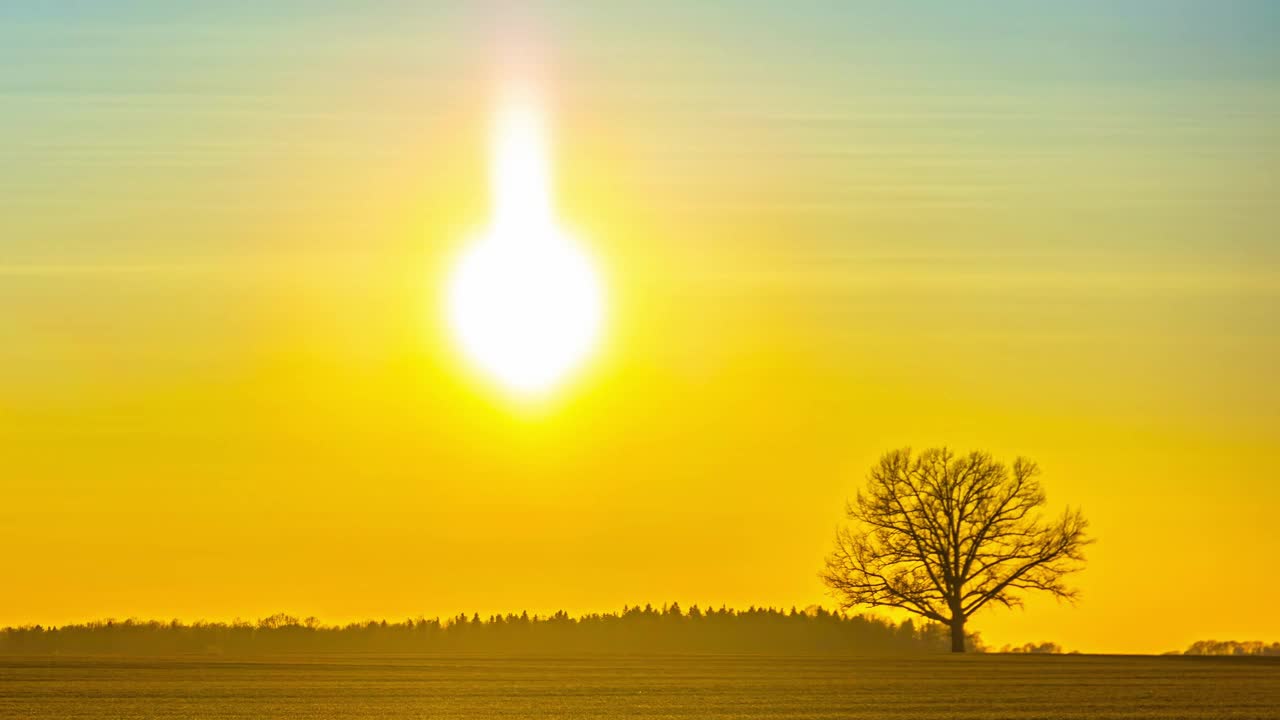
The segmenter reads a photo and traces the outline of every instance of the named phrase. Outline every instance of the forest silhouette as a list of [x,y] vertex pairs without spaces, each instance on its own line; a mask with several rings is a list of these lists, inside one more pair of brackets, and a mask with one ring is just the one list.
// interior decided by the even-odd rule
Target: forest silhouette
[[[252,621],[182,623],[178,621],[105,620],[57,627],[27,626],[0,629],[0,654],[127,655],[242,655],[319,652],[404,653],[463,652],[538,654],[613,652],[647,653],[718,652],[765,653],[786,655],[934,653],[949,649],[949,629],[936,623],[917,625],[911,619],[900,623],[873,616],[834,613],[815,605],[803,611],[765,608],[703,610],[695,605],[685,611],[676,602],[662,607],[627,607],[620,613],[586,614],[574,617],[562,611],[545,617],[526,613],[482,616],[461,614],[447,619],[419,617],[396,622],[370,621],[328,626],[317,619],[278,614]],[[970,636],[973,649],[980,648],[979,638]]]

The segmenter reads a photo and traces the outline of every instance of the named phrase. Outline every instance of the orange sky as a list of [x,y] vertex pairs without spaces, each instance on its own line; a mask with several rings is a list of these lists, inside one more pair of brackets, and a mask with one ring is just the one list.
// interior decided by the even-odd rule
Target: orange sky
[[[625,13],[550,5],[534,13],[545,66],[537,69],[554,122],[558,212],[600,258],[611,303],[602,351],[542,408],[522,408],[464,367],[443,326],[440,289],[448,261],[486,215],[487,123],[501,49],[489,14],[328,10],[294,18],[236,3],[195,14],[141,2],[120,16],[53,10],[0,10],[0,245],[0,542],[9,549],[0,623],[58,623],[102,617],[256,618],[279,610],[331,620],[504,611],[599,611],[642,602],[796,606],[829,601],[817,577],[844,505],[882,451],[941,443],[1037,459],[1052,506],[1083,505],[1096,537],[1077,608],[1033,599],[1024,612],[985,611],[970,624],[994,644],[1049,639],[1082,651],[1165,651],[1205,638],[1278,639],[1280,620],[1255,609],[1277,606],[1280,407],[1275,154],[1280,145],[1273,10],[1245,4],[1233,20],[1206,24],[1195,4],[1141,4],[1109,16],[1093,2],[1047,14],[1014,4],[994,18],[908,10],[838,11],[803,2],[791,11],[653,8]],[[1248,593],[1250,612],[1223,605],[1222,586]],[[1190,53],[1187,32],[1214,53]]]

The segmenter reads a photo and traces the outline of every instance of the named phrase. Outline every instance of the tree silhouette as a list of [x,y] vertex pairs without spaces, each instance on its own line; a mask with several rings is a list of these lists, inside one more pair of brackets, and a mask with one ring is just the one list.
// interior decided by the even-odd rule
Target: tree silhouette
[[1046,521],[1037,512],[1046,500],[1035,462],[1018,457],[1009,468],[978,451],[960,457],[945,448],[929,449],[913,457],[910,448],[887,453],[871,471],[866,488],[846,508],[852,525],[837,532],[835,551],[828,557],[822,577],[846,610],[855,606],[883,606],[903,609],[950,627],[952,652],[964,652],[966,620],[989,603],[1019,607],[1023,591],[1043,591],[1073,601],[1077,591],[1064,585],[1064,576],[1083,567],[1087,522],[1080,512],[1068,509],[1056,520]]

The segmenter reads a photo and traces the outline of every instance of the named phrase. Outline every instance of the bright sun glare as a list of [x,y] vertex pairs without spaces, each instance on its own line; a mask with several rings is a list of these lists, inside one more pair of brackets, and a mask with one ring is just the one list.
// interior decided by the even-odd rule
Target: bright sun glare
[[465,250],[450,276],[447,294],[447,311],[450,328],[468,360],[509,390],[524,396],[544,395],[584,361],[596,345],[603,321],[603,292],[597,272],[576,241],[556,223],[552,206],[551,170],[542,117],[536,104],[524,98],[510,98],[500,107],[493,130],[491,168],[493,212],[489,227]]

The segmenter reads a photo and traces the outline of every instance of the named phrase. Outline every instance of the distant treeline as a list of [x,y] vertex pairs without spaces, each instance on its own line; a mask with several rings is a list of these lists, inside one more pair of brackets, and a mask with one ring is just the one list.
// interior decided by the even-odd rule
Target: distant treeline
[[475,652],[492,653],[566,653],[627,652],[644,653],[729,652],[794,654],[922,653],[947,651],[949,644],[947,629],[939,625],[916,626],[910,619],[900,624],[876,617],[843,615],[815,607],[802,611],[767,608],[703,610],[694,605],[685,612],[676,602],[662,607],[626,607],[621,613],[589,614],[574,618],[562,611],[552,615],[458,616],[446,619],[418,617],[397,622],[375,621],[328,626],[315,619],[278,614],[255,621],[203,622],[108,620],[57,627],[26,626],[0,629],[0,654],[139,655],[227,654],[238,655],[307,652],[421,653]]
[[1000,653],[1021,654],[1064,654],[1066,651],[1058,644],[1051,642],[1042,642],[1038,643],[1027,643],[1019,646],[1009,645],[1002,646],[999,651]]
[[1280,642],[1274,642],[1269,645],[1261,641],[1226,641],[1206,640],[1193,643],[1182,655],[1224,655],[1247,656],[1280,656]]

